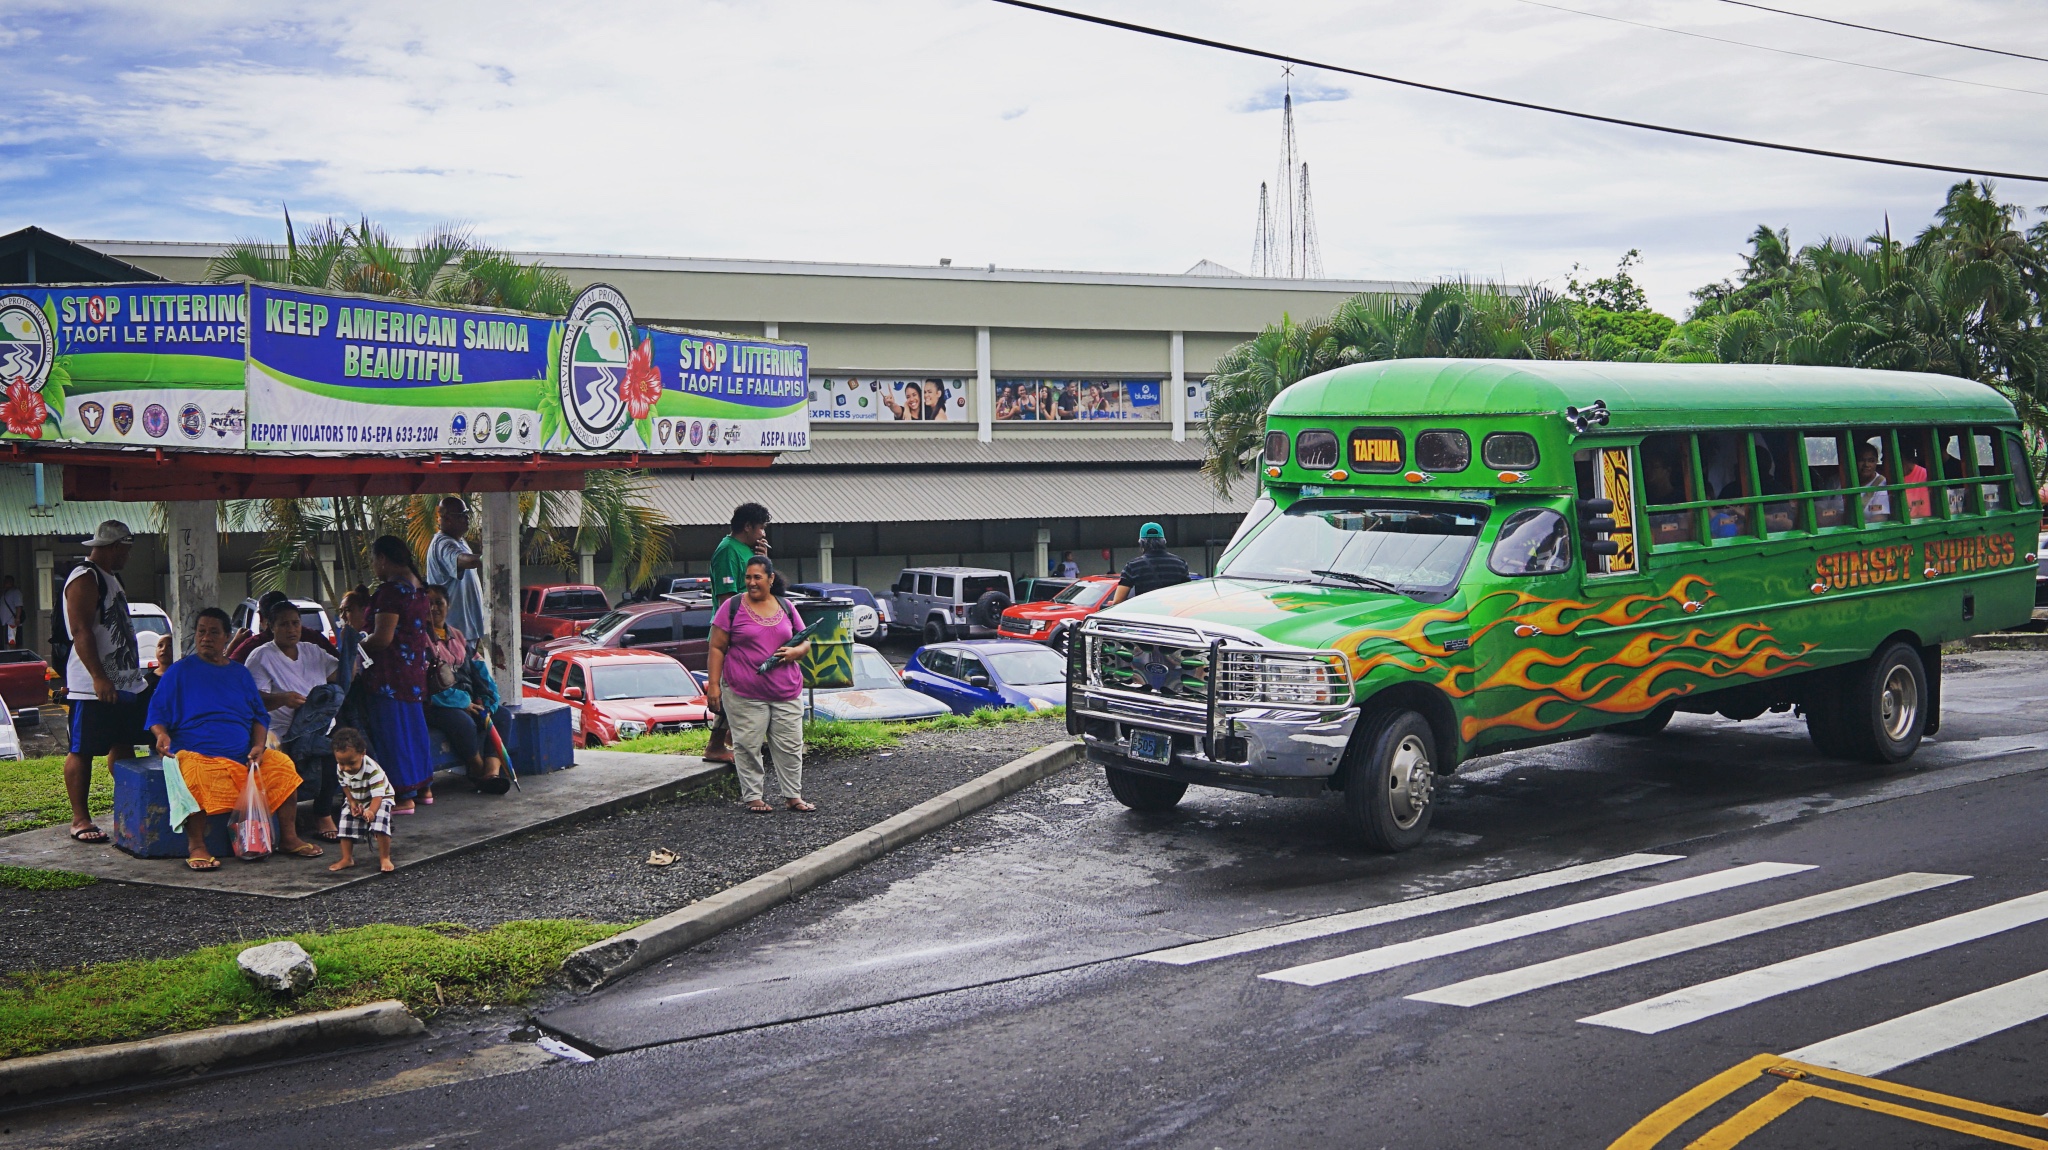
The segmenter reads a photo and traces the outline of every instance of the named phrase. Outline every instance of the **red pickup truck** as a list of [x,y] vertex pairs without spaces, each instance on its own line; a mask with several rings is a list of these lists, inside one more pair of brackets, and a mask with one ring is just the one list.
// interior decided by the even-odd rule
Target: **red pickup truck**
[[611,608],[603,590],[597,586],[581,584],[530,585],[522,589],[520,630],[523,649],[551,639],[577,634],[595,620],[604,616]]
[[0,698],[11,713],[35,711],[50,700],[52,675],[46,662],[31,651],[18,649],[0,650]]

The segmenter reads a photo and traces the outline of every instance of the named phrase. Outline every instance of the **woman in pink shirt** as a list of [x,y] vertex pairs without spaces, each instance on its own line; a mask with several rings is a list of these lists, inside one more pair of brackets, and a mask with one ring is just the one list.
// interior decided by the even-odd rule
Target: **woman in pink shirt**
[[758,555],[747,561],[743,593],[727,599],[714,614],[709,642],[707,700],[710,710],[723,711],[732,730],[736,770],[748,811],[768,814],[774,809],[764,798],[765,771],[760,751],[765,742],[772,754],[778,789],[789,810],[808,812],[817,808],[801,797],[803,740],[802,673],[797,661],[810,649],[809,640],[790,645],[804,625],[794,608],[775,592],[777,577],[768,557]]

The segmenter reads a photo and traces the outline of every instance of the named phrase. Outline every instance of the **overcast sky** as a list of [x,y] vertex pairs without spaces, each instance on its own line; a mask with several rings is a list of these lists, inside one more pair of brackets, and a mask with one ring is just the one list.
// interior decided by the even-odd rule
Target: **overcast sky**
[[[281,237],[280,202],[300,221],[367,214],[406,236],[439,221],[461,221],[501,248],[646,254],[1178,272],[1204,257],[1242,270],[1250,263],[1259,181],[1272,178],[1278,153],[1277,65],[970,0],[609,4],[419,2],[101,4],[0,1],[0,233],[31,222],[76,238],[216,240]],[[1690,288],[1733,272],[1746,235],[1759,223],[1791,227],[1795,240],[1922,226],[1953,177],[1675,139],[1513,110],[1326,73],[1298,75],[1301,150],[1311,166],[1325,269],[1333,277],[1563,282],[1574,261],[1603,272],[1633,246],[1655,306],[1682,315]],[[1707,0],[1461,0],[1247,5],[1195,0],[1072,0],[1072,7],[1398,75],[1615,115],[1838,149],[2018,171],[2048,171],[2048,65],[1864,33]],[[1773,0],[1781,7],[2048,56],[2048,11],[2039,0]],[[2048,202],[2048,185],[2006,183],[2004,193],[2029,206]]]

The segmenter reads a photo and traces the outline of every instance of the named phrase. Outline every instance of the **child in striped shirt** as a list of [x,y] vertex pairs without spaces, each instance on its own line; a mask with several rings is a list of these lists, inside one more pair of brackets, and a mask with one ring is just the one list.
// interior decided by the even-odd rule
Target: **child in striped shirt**
[[391,813],[396,791],[379,765],[366,755],[367,745],[363,735],[353,728],[339,727],[330,734],[329,739],[345,801],[338,827],[340,858],[327,869],[337,872],[354,866],[354,846],[357,841],[374,838],[382,872],[389,873],[395,869],[390,854]]

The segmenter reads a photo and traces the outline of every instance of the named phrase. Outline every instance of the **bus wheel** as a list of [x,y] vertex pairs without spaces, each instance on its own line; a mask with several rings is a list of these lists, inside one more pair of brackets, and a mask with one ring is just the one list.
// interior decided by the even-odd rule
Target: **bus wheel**
[[1895,764],[1913,755],[1924,733],[1928,709],[1928,684],[1924,665],[1916,649],[1905,643],[1891,644],[1863,663],[1841,669],[1833,696],[1809,713],[1809,730],[1818,749],[1831,756],[1882,764]]
[[1607,730],[1616,734],[1635,737],[1653,737],[1662,732],[1671,720],[1676,708],[1669,704],[1662,704],[1638,719],[1610,726]]
[[1142,774],[1106,765],[1105,770],[1109,787],[1117,800],[1130,809],[1148,812],[1163,812],[1173,809],[1182,798],[1187,788],[1188,783]]
[[1407,850],[1419,844],[1426,836],[1434,811],[1434,734],[1426,719],[1414,711],[1392,711],[1377,717],[1353,749],[1345,789],[1346,805],[1370,849],[1391,853]]

